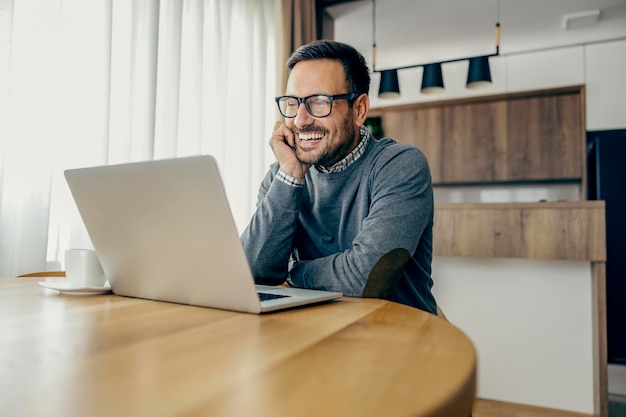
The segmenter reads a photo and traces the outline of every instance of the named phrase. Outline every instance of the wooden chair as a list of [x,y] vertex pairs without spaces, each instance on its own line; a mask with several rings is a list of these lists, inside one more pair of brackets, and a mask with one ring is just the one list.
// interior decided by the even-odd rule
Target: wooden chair
[[43,271],[41,272],[36,272],[27,274],[19,275],[18,278],[35,277],[64,277],[66,276],[65,271]]
[[447,318],[443,312],[439,305],[437,305],[437,316],[442,318],[446,320],[447,320]]

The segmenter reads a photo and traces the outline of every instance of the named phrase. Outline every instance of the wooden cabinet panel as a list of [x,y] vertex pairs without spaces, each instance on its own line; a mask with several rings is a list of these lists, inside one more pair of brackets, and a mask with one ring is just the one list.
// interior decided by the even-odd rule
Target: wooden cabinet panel
[[480,182],[488,182],[502,180],[505,172],[506,158],[507,102],[503,100],[489,102],[454,105],[444,107],[443,113],[442,180],[449,183]]
[[583,146],[581,127],[581,106],[579,93],[514,99],[508,101],[508,130],[507,134],[508,156],[507,170],[505,178],[509,180],[577,179],[583,176],[582,156]]
[[430,107],[432,108],[410,109],[386,112],[383,117],[383,128],[385,136],[390,137],[400,142],[409,143],[417,146],[426,156],[429,162],[433,182],[438,183],[442,181],[441,172],[441,163],[442,159],[441,148],[442,111],[440,107]]
[[415,144],[424,152],[429,160],[434,184],[456,184],[533,181],[570,180],[582,181],[586,169],[584,159],[585,150],[583,100],[580,87],[486,97],[479,97],[475,99],[412,105],[374,110],[375,114],[382,115],[384,134],[399,141]]
[[435,204],[433,236],[433,252],[436,256],[497,258],[556,259],[606,261],[605,208],[605,201],[580,201],[574,202],[531,203],[471,203],[459,204],[453,203]]

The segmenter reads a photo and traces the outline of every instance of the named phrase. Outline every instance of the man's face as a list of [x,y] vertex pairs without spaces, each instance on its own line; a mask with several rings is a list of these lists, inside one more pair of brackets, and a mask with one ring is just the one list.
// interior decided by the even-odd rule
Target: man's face
[[[294,133],[295,138],[296,156],[301,162],[329,167],[340,161],[356,147],[359,141],[359,126],[356,125],[352,107],[348,101],[344,99],[333,101],[331,114],[323,118],[316,118],[309,114],[304,105],[300,105],[296,118],[285,118],[285,123]],[[320,60],[302,61],[296,64],[289,76],[286,95],[305,97],[316,94],[324,94],[333,95],[350,93],[347,88],[344,69],[339,62],[325,59]]]

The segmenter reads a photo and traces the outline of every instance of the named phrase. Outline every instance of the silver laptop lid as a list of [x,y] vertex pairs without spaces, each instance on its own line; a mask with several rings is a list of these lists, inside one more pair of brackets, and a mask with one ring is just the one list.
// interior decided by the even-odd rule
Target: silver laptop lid
[[71,191],[114,293],[121,295],[254,313],[260,313],[261,307],[254,285],[254,281],[231,214],[216,162],[213,157],[207,155],[193,157],[67,170],[65,176]]

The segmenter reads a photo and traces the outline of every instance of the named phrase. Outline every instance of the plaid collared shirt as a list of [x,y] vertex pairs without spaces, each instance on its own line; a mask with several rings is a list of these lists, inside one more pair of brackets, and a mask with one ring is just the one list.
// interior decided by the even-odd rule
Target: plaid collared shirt
[[286,184],[290,185],[294,187],[303,187],[306,180],[302,179],[297,179],[287,174],[283,171],[279,169],[276,175],[276,179]]
[[[343,159],[328,169],[322,166],[315,165],[315,168],[322,173],[334,173],[342,171],[346,169],[360,157],[362,156],[370,137],[369,130],[365,125],[361,126],[359,131],[361,140],[355,149]],[[282,182],[295,187],[300,187],[304,186],[305,180],[303,179],[296,179],[285,173],[280,168],[275,177]]]
[[343,159],[328,169],[322,166],[316,165],[314,166],[319,172],[326,173],[331,173],[340,172],[345,170],[361,156],[363,155],[365,149],[370,136],[368,128],[364,125],[360,127],[360,136],[361,140],[355,149]]

